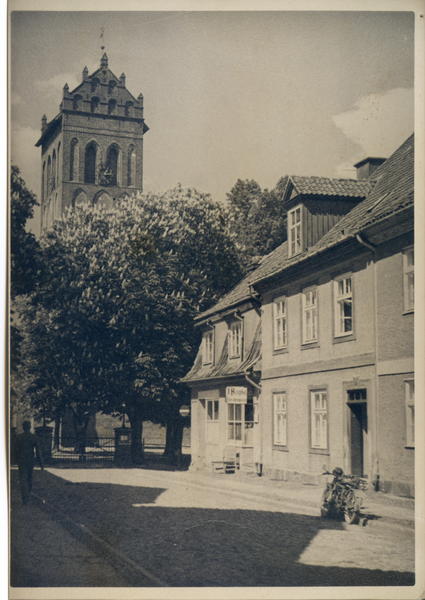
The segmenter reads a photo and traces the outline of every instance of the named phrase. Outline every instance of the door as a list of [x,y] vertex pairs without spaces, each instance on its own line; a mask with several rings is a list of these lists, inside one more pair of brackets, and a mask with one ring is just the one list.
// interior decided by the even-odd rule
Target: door
[[350,456],[351,470],[351,474],[362,477],[364,476],[364,468],[365,446],[367,431],[367,411],[366,390],[357,390],[348,392],[349,399],[348,404],[348,425],[349,437],[348,441]]

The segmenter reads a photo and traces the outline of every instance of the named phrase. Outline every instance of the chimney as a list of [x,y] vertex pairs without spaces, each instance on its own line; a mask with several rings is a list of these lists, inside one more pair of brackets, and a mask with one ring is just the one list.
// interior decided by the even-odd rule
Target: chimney
[[376,169],[386,161],[386,158],[381,158],[369,157],[354,165],[357,171],[357,180],[365,180],[369,178]]

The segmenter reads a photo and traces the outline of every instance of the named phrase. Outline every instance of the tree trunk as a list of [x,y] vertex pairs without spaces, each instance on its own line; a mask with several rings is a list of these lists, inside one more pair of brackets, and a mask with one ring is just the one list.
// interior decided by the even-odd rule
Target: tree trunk
[[166,445],[163,456],[169,459],[172,465],[180,466],[182,451],[182,444],[184,424],[182,419],[179,415],[167,424],[166,439]]
[[143,422],[143,418],[135,412],[130,415],[128,415],[133,432],[131,452],[132,458],[134,464],[143,464],[143,448],[142,444]]
[[54,443],[53,445],[54,449],[59,449],[60,439],[60,435],[61,415],[61,411],[57,408],[55,415],[54,439]]

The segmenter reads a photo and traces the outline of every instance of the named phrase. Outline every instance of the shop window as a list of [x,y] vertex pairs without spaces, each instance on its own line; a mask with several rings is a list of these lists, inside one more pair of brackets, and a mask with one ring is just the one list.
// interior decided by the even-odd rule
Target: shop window
[[352,275],[346,275],[334,281],[335,315],[335,335],[336,337],[349,335],[353,333],[353,294]]
[[317,302],[317,288],[312,288],[303,291],[302,298],[302,309],[303,331],[303,343],[307,343],[316,342],[318,338],[318,325]]
[[310,392],[311,434],[311,448],[316,449],[328,449],[328,414],[327,393],[323,390],[315,390]]
[[273,445],[287,447],[287,407],[286,392],[273,393]]
[[405,380],[405,395],[406,417],[406,446],[414,448],[415,446],[415,402],[414,398],[415,392],[415,385],[414,380]]
[[414,248],[413,247],[406,249],[403,253],[404,279],[404,305],[405,311],[413,311],[414,307]]
[[228,403],[228,441],[233,444],[240,445],[252,446],[253,442],[254,409],[254,406],[251,399],[247,404],[235,403]]
[[287,325],[286,302],[286,298],[279,298],[274,301],[273,306],[274,332],[274,349],[281,349],[287,347]]

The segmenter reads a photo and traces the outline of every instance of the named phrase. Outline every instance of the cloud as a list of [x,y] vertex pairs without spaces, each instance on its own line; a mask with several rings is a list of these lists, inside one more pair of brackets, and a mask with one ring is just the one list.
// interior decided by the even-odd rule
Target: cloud
[[340,114],[333,117],[334,123],[351,142],[358,148],[358,152],[336,167],[335,172],[338,177],[347,177],[347,171],[353,171],[349,176],[354,177],[353,164],[369,156],[388,158],[412,133],[414,129],[414,89],[397,88],[388,91],[383,94],[370,94],[359,99],[351,110]]
[[70,91],[71,91],[81,83],[81,79],[78,79],[74,73],[69,73],[63,74],[54,75],[54,77],[48,80],[36,81],[35,85],[43,94],[48,93],[52,93],[56,94],[62,91],[66,82],[68,84]]

